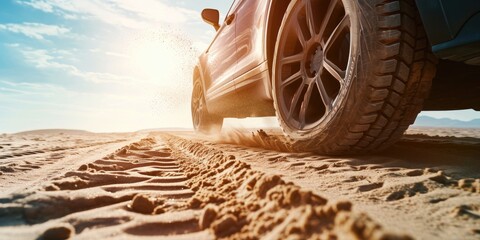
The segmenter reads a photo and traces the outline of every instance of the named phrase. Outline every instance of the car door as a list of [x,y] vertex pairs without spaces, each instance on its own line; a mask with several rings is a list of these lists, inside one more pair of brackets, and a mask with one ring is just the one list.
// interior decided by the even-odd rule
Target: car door
[[235,33],[235,21],[232,21],[231,17],[235,10],[241,0],[235,0],[226,16],[227,16],[218,31],[216,36],[205,54],[205,59],[206,65],[205,74],[210,77],[206,79],[206,97],[207,101],[212,100],[235,90],[233,79],[235,78],[237,58],[236,54]]
[[237,81],[237,86],[243,86],[242,82],[249,81],[248,77],[242,77],[241,76],[253,69],[261,67],[260,65],[265,62],[263,38],[263,32],[265,25],[264,20],[261,16],[266,15],[268,1],[260,0],[243,0],[236,10],[236,31],[237,53],[238,60],[237,65],[237,77],[240,77]]

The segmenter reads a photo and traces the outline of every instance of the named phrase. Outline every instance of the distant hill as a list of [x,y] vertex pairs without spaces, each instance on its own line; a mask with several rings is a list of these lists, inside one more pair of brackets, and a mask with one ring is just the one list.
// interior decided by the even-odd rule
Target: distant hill
[[151,129],[144,129],[136,131],[136,132],[140,133],[151,132],[168,132],[185,131],[193,131],[193,128],[155,128]]
[[480,119],[475,119],[470,121],[466,121],[456,120],[448,118],[441,118],[441,119],[425,116],[419,116],[416,120],[413,126],[422,127],[438,127],[459,128],[480,128]]
[[78,135],[83,134],[91,134],[93,133],[84,130],[64,129],[42,129],[38,130],[34,130],[21,132],[15,133],[15,135],[26,135],[49,134],[66,134],[70,135],[74,134]]

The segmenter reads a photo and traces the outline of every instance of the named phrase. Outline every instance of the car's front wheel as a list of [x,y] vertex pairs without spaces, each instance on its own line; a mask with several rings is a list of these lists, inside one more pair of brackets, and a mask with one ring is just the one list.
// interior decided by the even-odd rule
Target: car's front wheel
[[223,124],[223,118],[218,116],[213,115],[208,113],[205,100],[204,93],[201,83],[197,80],[194,84],[191,101],[191,110],[192,120],[195,131],[203,133],[216,133],[220,132]]
[[413,1],[409,0],[387,1],[375,0],[293,0],[288,7],[280,27],[275,48],[273,64],[273,88],[274,104],[279,122],[286,135],[292,140],[294,146],[301,150],[314,151],[330,154],[340,154],[361,153],[384,148],[399,139],[408,126],[412,123],[422,107],[423,100],[427,95],[435,70],[435,59],[431,57],[426,39]]

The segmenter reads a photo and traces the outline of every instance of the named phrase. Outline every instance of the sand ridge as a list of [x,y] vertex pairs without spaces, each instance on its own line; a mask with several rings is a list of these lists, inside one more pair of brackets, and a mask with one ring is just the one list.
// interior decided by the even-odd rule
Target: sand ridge
[[[71,229],[67,235],[80,239],[105,238],[113,238],[125,235],[141,237],[156,236],[175,234],[180,238],[191,239],[196,233],[195,225],[190,232],[192,219],[199,215],[198,211],[182,211],[175,214],[165,214],[159,218],[155,218],[152,213],[159,214],[174,208],[194,194],[184,183],[186,179],[179,169],[175,159],[171,158],[170,150],[161,144],[156,144],[155,139],[147,138],[119,149],[103,158],[81,166],[77,170],[66,173],[62,176],[47,182],[33,194],[25,196],[13,196],[2,200],[8,203],[0,205],[0,235],[5,236],[9,239],[32,239],[59,232],[65,233],[66,229]],[[17,223],[11,220],[17,218]]]
[[[200,224],[201,228],[209,228],[217,238],[236,239],[256,239],[260,238],[275,239],[410,239],[410,236],[388,232],[364,214],[351,212],[352,204],[348,201],[330,202],[326,199],[291,183],[286,182],[277,175],[269,175],[258,171],[252,170],[249,164],[238,160],[232,155],[227,155],[221,150],[206,146],[198,142],[194,142],[169,136],[169,142],[173,149],[180,149],[185,156],[187,172],[193,173],[193,177],[188,181],[192,188],[197,191],[189,203],[191,207],[204,209]],[[191,163],[194,158],[205,159],[199,164]]]
[[389,229],[395,229],[421,239],[459,239],[479,239],[480,213],[480,131],[474,130],[470,131],[470,137],[455,137],[455,131],[446,136],[439,136],[438,131],[446,133],[446,129],[422,130],[415,129],[415,134],[406,135],[398,144],[380,153],[361,156],[323,156],[311,153],[297,153],[272,147],[271,141],[281,138],[274,132],[249,134],[244,132],[221,138],[210,138],[206,145],[220,149],[226,153],[244,159],[255,169],[272,174],[277,174],[290,181],[316,193],[324,195],[331,199],[338,200],[346,199],[351,200],[356,208],[369,213],[370,217],[380,222]]
[[66,171],[66,169],[74,167],[82,161],[89,161],[98,154],[102,155],[111,149],[120,147],[129,141],[139,136],[124,133],[112,134],[86,134],[82,132],[78,134],[76,131],[70,135],[63,132],[42,130],[40,134],[30,133],[14,134],[10,135],[4,134],[0,139],[0,180],[2,184],[0,186],[0,196],[18,191],[26,190],[30,185],[52,177]]
[[47,149],[46,153],[28,154],[1,159],[0,164],[20,163],[38,156],[47,158],[52,153],[63,153],[63,158],[52,158],[50,164],[38,164],[39,168],[23,171],[16,169],[1,176],[4,191],[0,197],[0,239],[217,239],[471,239],[477,239],[480,234],[480,205],[479,138],[474,136],[447,137],[433,136],[419,132],[407,136],[392,148],[379,154],[359,156],[322,156],[317,154],[296,152],[275,132],[259,130],[253,132],[210,137],[183,132],[106,135],[45,133],[16,136],[4,135],[0,137],[0,154],[5,155],[38,149]]
[[354,237],[362,239],[409,239],[409,237],[388,232],[364,214],[351,211],[351,203],[347,201],[333,202],[283,180],[277,175],[268,175],[252,170],[248,164],[200,143],[168,135],[157,135],[123,147],[114,152],[45,183],[33,194],[11,196],[3,199],[0,208],[0,235],[9,239],[58,238],[73,237],[77,239],[144,238],[167,239],[257,239],[263,237],[272,239],[299,238],[329,238],[350,239]]

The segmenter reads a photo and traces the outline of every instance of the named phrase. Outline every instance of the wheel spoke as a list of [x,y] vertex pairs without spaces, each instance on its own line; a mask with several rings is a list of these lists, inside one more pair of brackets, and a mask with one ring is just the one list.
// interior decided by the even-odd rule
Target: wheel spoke
[[323,102],[327,112],[329,112],[331,109],[332,104],[332,100],[328,95],[326,91],[325,87],[320,77],[318,75],[315,80],[317,87],[318,90],[320,94],[320,96]]
[[325,52],[329,52],[328,51],[332,44],[340,35],[343,30],[347,25],[349,22],[349,20],[348,15],[345,15],[333,31],[326,42],[325,45],[324,50],[325,48]]
[[315,24],[315,20],[313,15],[313,11],[311,3],[311,0],[304,0],[306,16],[306,20],[309,31],[312,38],[316,35]]
[[193,124],[196,128],[198,126],[199,120],[198,114],[199,110],[199,97],[198,88],[199,87],[195,86],[193,92],[191,109],[192,115]]
[[288,119],[290,120],[292,117],[297,104],[300,98],[302,93],[305,86],[303,83],[297,90],[293,98],[292,99],[289,111],[287,118]]
[[308,87],[303,100],[300,111],[299,118],[300,125],[300,129],[302,129],[305,127],[306,121],[305,119],[306,113],[307,108],[310,102],[311,97],[314,87],[315,83],[311,83]]
[[193,111],[193,116],[195,126],[196,125],[198,125],[199,121],[199,112],[198,107]]
[[[337,0],[331,0],[329,4],[328,8],[322,21],[322,22],[319,33],[320,36],[323,36],[324,32],[329,21],[334,10],[336,5],[337,5]],[[323,45],[322,47],[324,47]]]
[[331,114],[336,104],[344,98],[345,80],[351,49],[349,9],[344,8],[340,0],[320,0],[322,6],[314,0],[297,0],[292,6],[280,28],[278,48],[276,50],[274,92],[276,108],[281,118],[290,128],[301,131],[308,131],[321,127],[326,115]]
[[324,61],[323,65],[326,70],[337,80],[341,83],[343,83],[345,75],[345,71],[342,70],[332,62],[325,58]]
[[197,106],[196,104],[195,116],[196,118],[196,122],[197,124],[200,123],[201,113],[201,107],[199,101]]
[[300,53],[293,55],[285,57],[280,60],[282,65],[290,64],[293,63],[297,62],[301,62],[301,61],[303,57],[303,53],[301,51]]
[[301,71],[297,71],[297,72],[293,74],[281,83],[281,87],[282,89],[287,86],[300,79],[301,79],[302,75],[301,77]]
[[306,49],[305,48],[306,41],[301,27],[299,22],[297,21],[299,20],[295,21],[294,21],[296,26],[294,26],[295,28],[296,34],[300,43],[302,47],[302,49]]

